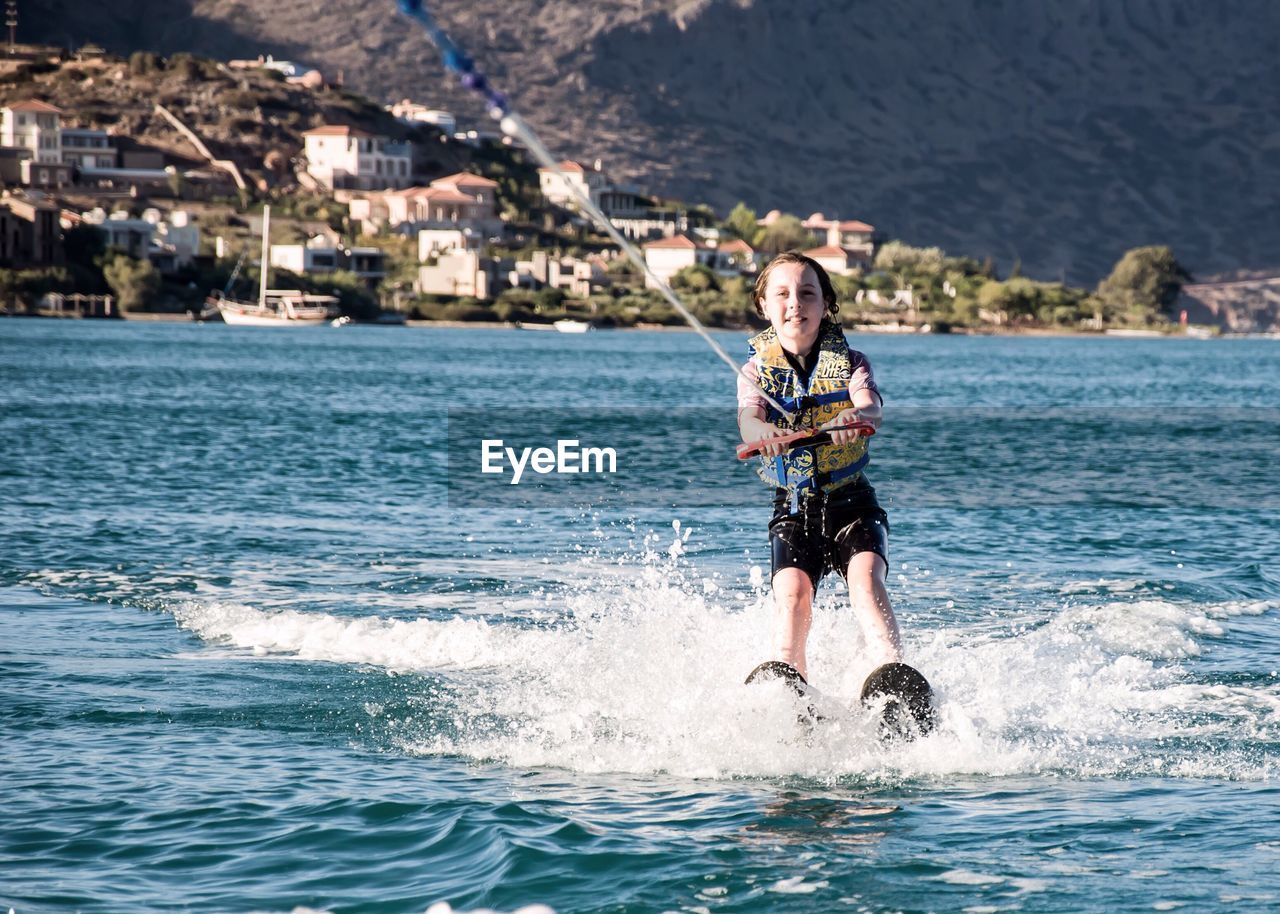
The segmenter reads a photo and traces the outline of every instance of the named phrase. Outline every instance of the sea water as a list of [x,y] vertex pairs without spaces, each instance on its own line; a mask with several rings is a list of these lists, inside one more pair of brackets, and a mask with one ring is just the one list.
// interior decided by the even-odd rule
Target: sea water
[[[939,732],[909,745],[882,746],[855,696],[870,666],[838,578],[821,585],[810,652],[810,675],[837,714],[807,733],[780,688],[742,688],[744,673],[769,656],[768,493],[733,456],[733,377],[693,334],[630,332],[569,336],[497,330],[257,329],[14,319],[0,325],[0,908],[20,911],[336,911],[512,910],[537,903],[564,912],[1267,911],[1280,910],[1280,647],[1280,530],[1275,475],[1280,456],[1280,345],[1271,340],[1151,340],[852,336],[874,367],[887,404],[869,475],[892,519],[889,584],[910,661],[928,674],[941,699]],[[646,468],[600,494],[569,481],[539,497],[513,498],[468,460],[459,429],[516,428],[529,446],[577,429]],[[719,334],[725,347],[744,353],[744,334]]]

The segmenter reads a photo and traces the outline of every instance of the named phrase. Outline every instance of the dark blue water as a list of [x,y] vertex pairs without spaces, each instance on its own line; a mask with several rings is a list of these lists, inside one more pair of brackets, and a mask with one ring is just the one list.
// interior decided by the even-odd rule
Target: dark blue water
[[[842,714],[806,738],[781,696],[739,684],[768,650],[767,493],[732,456],[733,378],[693,335],[666,333],[535,334],[511,331],[243,328],[5,320],[0,331],[0,905],[20,911],[421,911],[442,901],[459,911],[544,904],[559,912],[1280,910],[1280,679],[1279,344],[1271,340],[1208,341],[861,337],[887,399],[871,475],[892,517],[890,585],[911,660],[930,675],[942,698],[941,731],[910,746],[882,747],[854,699],[868,667],[841,588],[824,583],[810,651],[811,676]],[[625,464],[605,495],[571,484],[522,500],[448,444],[490,425],[533,445],[562,427],[617,446]]]

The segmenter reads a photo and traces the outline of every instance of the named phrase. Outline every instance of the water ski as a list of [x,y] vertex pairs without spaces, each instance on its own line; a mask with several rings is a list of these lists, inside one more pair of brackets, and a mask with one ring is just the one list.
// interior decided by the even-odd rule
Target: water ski
[[807,682],[797,669],[782,661],[775,660],[762,663],[752,670],[746,679],[744,684],[750,684],[777,679],[781,679],[799,695],[804,695],[807,690]]
[[880,725],[880,737],[885,740],[900,738],[908,740],[931,733],[937,723],[931,686],[920,672],[903,663],[889,663],[881,666],[872,672],[863,685],[860,698],[864,704],[873,705],[883,701]]
[[776,660],[763,662],[751,671],[744,683],[748,685],[781,679],[787,687],[795,693],[796,697],[805,701],[804,711],[800,716],[800,723],[808,725],[824,719],[814,706],[813,700],[816,694],[799,671],[786,662]]

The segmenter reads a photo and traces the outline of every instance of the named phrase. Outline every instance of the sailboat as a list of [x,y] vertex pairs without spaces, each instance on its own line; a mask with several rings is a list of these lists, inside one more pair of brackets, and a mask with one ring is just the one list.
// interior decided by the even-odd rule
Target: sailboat
[[299,290],[268,290],[269,268],[269,240],[270,206],[263,207],[262,249],[259,294],[256,303],[229,298],[223,293],[216,293],[209,298],[207,305],[218,310],[224,322],[230,325],[251,326],[320,326],[328,322],[339,301],[335,296],[305,293]]

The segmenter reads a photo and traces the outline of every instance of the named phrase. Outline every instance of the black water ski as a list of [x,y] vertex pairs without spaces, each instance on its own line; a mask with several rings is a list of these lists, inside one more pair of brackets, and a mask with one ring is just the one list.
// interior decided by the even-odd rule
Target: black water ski
[[863,685],[860,698],[865,705],[884,701],[880,724],[880,737],[886,740],[899,738],[907,740],[929,734],[937,724],[933,690],[923,675],[908,665],[901,663],[884,664],[872,672]]
[[807,689],[808,683],[796,668],[782,661],[773,660],[762,663],[752,670],[746,679],[744,684],[750,684],[777,679],[781,679],[799,695],[803,696]]
[[800,723],[809,725],[826,718],[817,711],[812,700],[816,693],[808,684],[804,677],[792,666],[782,661],[765,661],[750,672],[744,683],[748,685],[778,679],[782,680],[797,697],[805,702],[804,712],[800,716]]

